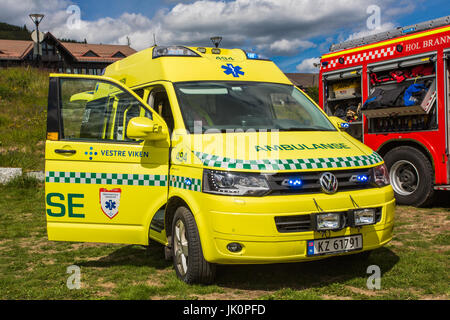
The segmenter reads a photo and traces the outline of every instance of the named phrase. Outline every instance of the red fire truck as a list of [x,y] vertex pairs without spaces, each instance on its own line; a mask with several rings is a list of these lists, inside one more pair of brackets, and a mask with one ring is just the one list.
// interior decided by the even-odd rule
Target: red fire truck
[[431,203],[435,190],[450,190],[450,172],[449,151],[450,131],[449,120],[450,101],[449,97],[450,37],[450,16],[369,36],[332,45],[329,53],[322,56],[320,69],[319,100],[327,114],[339,117],[349,123],[348,133],[368,145],[383,157],[389,169],[391,181],[398,203],[416,206],[425,206]]

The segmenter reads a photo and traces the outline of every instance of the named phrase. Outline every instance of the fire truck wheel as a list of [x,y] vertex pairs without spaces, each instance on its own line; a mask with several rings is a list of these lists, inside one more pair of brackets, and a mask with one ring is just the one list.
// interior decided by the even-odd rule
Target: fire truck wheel
[[433,187],[434,173],[433,166],[425,155],[415,147],[403,146],[391,150],[385,155],[384,159],[389,170],[391,184],[394,190],[397,203],[407,205],[422,207],[429,205],[432,201],[434,191]]
[[210,263],[205,260],[202,251],[199,234],[195,220],[190,210],[185,207],[179,207],[175,213],[172,225],[172,253],[174,266],[177,275],[180,279],[189,284],[194,283],[210,283],[214,280],[215,274],[215,265]]

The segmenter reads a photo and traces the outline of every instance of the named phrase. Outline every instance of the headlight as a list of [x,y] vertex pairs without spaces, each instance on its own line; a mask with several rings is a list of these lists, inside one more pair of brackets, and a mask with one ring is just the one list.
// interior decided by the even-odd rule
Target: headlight
[[369,209],[360,209],[354,210],[350,213],[349,220],[350,220],[349,224],[353,227],[375,224],[376,222],[376,209],[371,208]]
[[337,230],[342,228],[342,221],[341,214],[337,213],[318,213],[314,215],[313,214],[315,222],[314,220],[313,225],[314,226],[316,231]]
[[372,169],[373,180],[377,186],[382,187],[383,187],[390,184],[390,182],[388,170],[385,164],[381,165],[373,168]]
[[219,171],[204,169],[203,186],[203,192],[209,193],[238,196],[261,196],[267,193],[270,189],[267,181],[265,177],[256,173],[238,173],[223,171]]

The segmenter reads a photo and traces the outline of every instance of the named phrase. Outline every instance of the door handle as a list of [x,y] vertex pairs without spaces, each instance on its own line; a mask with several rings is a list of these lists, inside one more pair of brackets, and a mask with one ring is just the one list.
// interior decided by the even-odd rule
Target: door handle
[[59,149],[58,149],[55,149],[54,152],[58,154],[75,154],[76,152],[76,150]]

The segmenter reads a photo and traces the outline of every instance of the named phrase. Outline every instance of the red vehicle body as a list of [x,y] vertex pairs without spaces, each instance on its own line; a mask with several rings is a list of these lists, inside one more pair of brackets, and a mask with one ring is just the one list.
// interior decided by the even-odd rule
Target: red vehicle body
[[[395,192],[398,203],[419,206],[428,205],[433,199],[434,190],[450,190],[449,135],[449,104],[450,16],[436,20],[334,45],[330,49],[321,59],[319,93],[320,104],[329,115],[339,116],[350,123],[349,133],[376,151],[384,158],[390,172],[391,183]],[[422,87],[421,96],[414,96],[414,106],[406,106],[406,91],[413,84]],[[370,101],[376,108],[370,109]],[[374,101],[385,101],[380,103],[373,104]],[[388,97],[398,97],[389,101]]]

